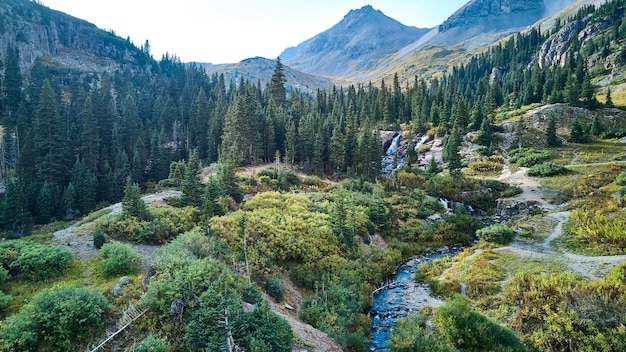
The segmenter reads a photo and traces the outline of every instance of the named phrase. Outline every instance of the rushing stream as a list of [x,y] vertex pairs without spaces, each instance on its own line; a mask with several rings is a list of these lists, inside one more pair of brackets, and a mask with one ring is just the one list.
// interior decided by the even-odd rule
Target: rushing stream
[[428,263],[437,258],[455,255],[463,249],[459,247],[450,248],[445,247],[426,255],[413,258],[398,268],[391,285],[377,292],[374,296],[372,306],[370,310],[371,321],[371,338],[370,351],[387,351],[388,343],[391,337],[391,333],[398,319],[405,317],[410,314],[418,312],[426,305],[436,307],[443,302],[431,296],[429,287],[425,284],[417,283],[414,278],[420,264],[424,261]]

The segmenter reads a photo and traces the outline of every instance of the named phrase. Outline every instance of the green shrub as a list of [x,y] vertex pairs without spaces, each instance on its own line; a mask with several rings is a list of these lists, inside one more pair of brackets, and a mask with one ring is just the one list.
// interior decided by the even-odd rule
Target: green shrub
[[503,245],[508,243],[515,238],[515,231],[505,225],[501,224],[496,224],[477,230],[476,233],[477,237],[482,240],[499,244]]
[[117,276],[131,273],[137,270],[137,264],[139,260],[139,256],[128,246],[120,244],[109,244],[103,244],[100,254],[102,261],[100,264],[100,268],[103,274],[108,277]]
[[243,301],[252,304],[256,304],[261,303],[263,299],[262,292],[253,285],[248,285],[250,286],[245,286],[242,290],[242,297]]
[[543,163],[535,165],[528,169],[527,174],[533,177],[549,177],[567,173],[567,169],[565,167],[551,163]]
[[68,249],[57,246],[51,247],[44,245],[16,240],[14,241],[7,241],[0,244],[0,260],[2,265],[7,268],[12,276],[19,276],[31,280],[35,280],[52,277],[60,274],[72,263],[74,256],[72,252]]
[[321,179],[317,176],[306,176],[303,180],[302,184],[309,186],[321,186],[322,184],[322,183]]
[[12,298],[11,296],[0,291],[0,311],[1,311],[7,307],[10,303]]
[[552,153],[548,151],[544,150],[539,150],[532,148],[524,148],[520,149],[516,149],[511,152],[510,162],[516,163],[520,166],[525,167],[531,167],[535,165],[539,164],[552,157]]
[[617,177],[615,181],[615,184],[619,186],[626,186],[626,171],[622,171]]
[[103,230],[101,228],[97,228],[93,235],[93,242],[94,248],[99,249],[106,243],[107,243],[107,240]]
[[169,346],[162,340],[154,337],[152,334],[150,334],[145,338],[138,344],[134,346],[130,349],[130,352],[166,352],[170,350]]
[[96,232],[100,229],[108,236],[122,241],[126,241],[136,243],[159,244],[163,244],[167,243],[181,234],[194,228],[200,219],[200,211],[196,208],[188,207],[178,209],[172,208],[162,208],[151,210],[151,216],[155,218],[150,221],[145,221],[135,217],[117,216],[98,222]]
[[523,191],[520,187],[514,186],[510,186],[500,193],[500,197],[503,198],[508,198],[513,197],[522,193],[523,193]]
[[526,347],[522,343],[513,331],[506,327],[502,326],[471,308],[466,300],[463,296],[457,295],[451,300],[447,302],[436,310],[433,316],[433,324],[437,329],[437,338],[453,345],[457,348],[464,351],[526,351]]
[[285,291],[285,287],[281,279],[275,276],[274,278],[267,280],[265,285],[265,289],[268,294],[273,298],[278,301],[282,301],[284,299]]
[[9,275],[8,270],[7,270],[3,267],[0,264],[0,288],[7,280]]
[[484,161],[473,162],[468,165],[469,168],[471,172],[475,173],[479,173],[500,172],[503,168],[502,164],[495,162],[487,160],[482,160]]
[[62,351],[82,351],[81,343],[91,342],[93,337],[103,332],[105,322],[104,313],[108,306],[105,298],[99,291],[73,287],[60,287],[46,290],[38,294],[17,313],[7,318],[0,328],[0,351],[35,351],[39,350]]

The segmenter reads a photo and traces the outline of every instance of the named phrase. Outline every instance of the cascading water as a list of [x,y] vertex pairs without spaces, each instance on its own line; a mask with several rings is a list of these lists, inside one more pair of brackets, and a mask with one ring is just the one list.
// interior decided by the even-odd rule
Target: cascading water
[[371,322],[371,336],[370,351],[383,352],[387,350],[392,331],[398,320],[411,314],[419,312],[425,305],[436,306],[443,302],[430,296],[430,290],[428,285],[415,282],[414,275],[422,262],[429,263],[434,259],[446,256],[453,256],[461,251],[462,247],[455,247],[450,250],[445,247],[425,256],[413,258],[398,268],[397,272],[393,279],[393,284],[377,292],[374,296],[372,306],[370,310]]
[[398,133],[393,139],[390,145],[386,151],[385,155],[382,159],[383,168],[381,172],[385,175],[390,175],[394,171],[400,168],[406,164],[406,160],[398,154],[398,149],[400,145],[401,139],[401,133]]

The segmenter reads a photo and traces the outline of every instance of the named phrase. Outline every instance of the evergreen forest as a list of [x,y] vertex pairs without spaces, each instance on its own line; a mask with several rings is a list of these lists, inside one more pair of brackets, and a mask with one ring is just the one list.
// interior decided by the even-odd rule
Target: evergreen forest
[[[0,351],[95,351],[100,342],[112,351],[286,351],[316,349],[299,335],[299,324],[308,324],[329,338],[328,350],[370,351],[372,293],[407,260],[446,246],[463,248],[457,256],[447,256],[420,267],[415,277],[446,303],[400,320],[390,339],[388,351],[626,351],[626,265],[623,260],[593,278],[572,270],[554,255],[625,256],[626,152],[618,140],[626,136],[625,95],[617,88],[626,81],[612,74],[626,67],[626,0],[611,0],[600,6],[586,6],[548,30],[537,27],[512,35],[437,76],[364,83],[307,91],[290,88],[279,57],[269,83],[245,80],[226,81],[223,75],[208,75],[200,65],[181,62],[174,54],[154,60],[147,45],[135,48],[139,65],[109,72],[85,72],[40,56],[28,71],[22,69],[18,47],[9,43],[0,63],[0,176],[3,186],[0,209]],[[503,205],[526,191],[499,176],[506,167],[511,175],[522,169],[550,195],[545,208],[539,200],[520,215],[504,216]],[[538,58],[543,47],[566,28],[598,28],[594,36],[568,36],[565,59],[558,65],[547,65]],[[408,143],[404,164],[395,159],[393,172],[383,172],[382,159],[388,146],[381,131],[395,131]],[[505,248],[513,241],[545,241],[556,227],[563,228],[563,237],[546,245],[545,256],[529,259]],[[424,136],[442,142],[442,159],[419,168],[418,140]],[[61,231],[80,233],[86,246],[74,239],[54,242]],[[556,112],[535,119],[526,112],[553,106]],[[579,109],[573,117],[558,109]]]

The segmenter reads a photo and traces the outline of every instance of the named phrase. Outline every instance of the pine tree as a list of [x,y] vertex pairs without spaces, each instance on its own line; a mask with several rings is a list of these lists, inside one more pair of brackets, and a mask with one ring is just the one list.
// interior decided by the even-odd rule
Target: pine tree
[[484,118],[481,123],[479,131],[477,135],[476,142],[477,143],[483,146],[488,146],[492,144],[493,140],[493,127],[490,118]]
[[439,167],[435,159],[434,155],[430,158],[427,170],[427,172],[431,174],[431,175],[435,175],[439,173],[440,171]]
[[8,232],[10,236],[8,237],[21,237],[28,233],[33,223],[33,218],[27,206],[27,200],[22,186],[13,180],[9,180],[7,184],[4,199],[2,203],[2,210],[0,217],[4,230]]
[[582,124],[578,118],[577,118],[573,121],[570,135],[570,139],[572,142],[579,143],[585,143],[589,141],[589,139],[586,133]]
[[186,164],[183,179],[181,185],[181,202],[183,205],[196,206],[202,206],[202,188],[200,176],[201,176],[201,165],[197,152],[192,152],[187,163]]
[[149,217],[149,212],[145,203],[141,198],[140,188],[137,183],[133,183],[129,176],[128,176],[124,190],[124,196],[122,200],[122,214],[126,217],[132,216],[138,218],[142,220],[147,220]]
[[598,136],[602,134],[604,131],[604,127],[601,122],[598,116],[594,115],[591,125],[590,130],[590,134],[594,136]]
[[557,133],[556,120],[554,116],[551,116],[549,120],[548,126],[546,132],[546,142],[548,146],[559,146],[562,144],[561,141],[557,135]]
[[17,112],[22,99],[22,76],[20,70],[18,53],[16,48],[9,44],[6,49],[4,78],[3,85],[4,104],[6,111],[8,126],[14,127],[16,124]]
[[42,86],[37,107],[35,114],[33,143],[37,174],[38,178],[43,181],[47,181],[63,185],[67,170],[65,165],[67,160],[66,153],[67,149],[66,146],[62,119],[58,113],[54,91],[50,82],[46,79]]
[[276,63],[275,69],[270,81],[270,94],[273,100],[277,107],[281,107],[285,104],[286,100],[286,92],[284,84],[286,81],[284,70],[280,57],[278,57]]
[[609,108],[613,108],[614,106],[611,96],[611,92],[610,87],[607,91],[606,95],[606,99],[605,106]]

